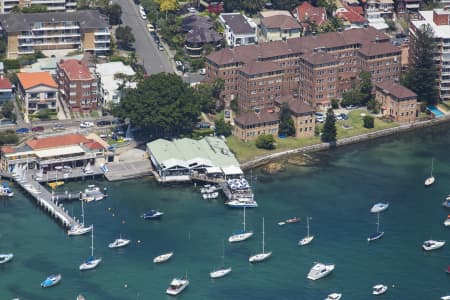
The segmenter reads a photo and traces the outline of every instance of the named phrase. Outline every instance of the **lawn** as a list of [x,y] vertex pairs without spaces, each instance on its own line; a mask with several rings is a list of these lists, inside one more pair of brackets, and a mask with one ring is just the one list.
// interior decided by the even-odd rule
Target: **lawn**
[[[257,148],[254,141],[243,142],[234,136],[227,137],[227,144],[231,150],[236,156],[240,162],[244,162],[259,156],[280,152],[286,150],[298,148],[314,144],[320,143],[319,137],[314,137],[297,139],[292,137],[284,138],[275,138],[276,142],[276,149],[272,150],[266,150]],[[366,110],[361,109],[352,111],[348,115],[350,119],[346,120],[336,121],[337,134],[337,138],[340,139],[347,137],[354,136],[379,130],[398,126],[398,124],[394,122],[389,122],[375,118],[375,127],[370,129],[364,128],[363,125],[362,113],[369,114]],[[317,124],[321,130],[323,126],[323,123],[321,124],[317,123]],[[343,128],[343,124],[348,125],[347,129]]]
[[261,149],[257,148],[254,141],[243,142],[234,136],[227,137],[227,144],[231,151],[235,154],[237,158],[240,162],[244,162],[249,160],[255,157],[275,153],[280,152],[286,150],[293,149],[319,143],[320,141],[318,137],[314,137],[298,139],[292,137],[282,138],[275,138],[276,144],[276,149],[270,150]]

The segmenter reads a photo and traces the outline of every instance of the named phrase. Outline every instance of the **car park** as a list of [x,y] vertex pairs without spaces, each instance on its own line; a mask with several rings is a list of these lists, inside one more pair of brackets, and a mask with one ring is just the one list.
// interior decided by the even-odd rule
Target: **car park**
[[29,132],[29,129],[27,128],[20,128],[16,130],[16,133],[19,134],[25,134]]
[[46,129],[42,126],[35,126],[37,127],[33,127],[31,130],[34,132],[41,132],[45,130]]
[[80,123],[80,128],[89,128],[94,126],[94,123],[89,121],[84,121]]

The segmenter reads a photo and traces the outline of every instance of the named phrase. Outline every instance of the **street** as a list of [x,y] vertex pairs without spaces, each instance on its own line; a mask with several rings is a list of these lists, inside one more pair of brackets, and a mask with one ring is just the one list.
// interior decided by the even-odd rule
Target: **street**
[[119,4],[122,9],[122,19],[123,25],[130,26],[135,37],[135,41],[134,45],[136,54],[148,74],[154,74],[162,72],[170,73],[174,73],[174,68],[167,55],[166,51],[160,51],[148,32],[146,25],[146,21],[141,18],[138,7],[132,0],[113,0],[113,2]]

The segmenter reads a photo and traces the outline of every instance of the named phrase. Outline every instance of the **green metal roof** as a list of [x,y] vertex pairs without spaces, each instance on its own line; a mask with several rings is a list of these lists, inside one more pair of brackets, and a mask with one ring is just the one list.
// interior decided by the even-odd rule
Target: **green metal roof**
[[201,140],[194,140],[186,138],[169,141],[164,139],[160,139],[147,143],[147,148],[158,162],[169,167],[178,161],[182,165],[193,162],[202,162],[208,165],[219,167],[239,166],[239,163],[224,141],[222,139],[215,137],[206,137]]

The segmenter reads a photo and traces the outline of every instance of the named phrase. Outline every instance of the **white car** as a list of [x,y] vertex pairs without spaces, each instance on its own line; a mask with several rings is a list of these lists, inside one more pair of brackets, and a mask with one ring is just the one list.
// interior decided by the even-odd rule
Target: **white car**
[[89,128],[94,126],[94,123],[89,121],[85,121],[81,123],[80,124],[80,128]]

